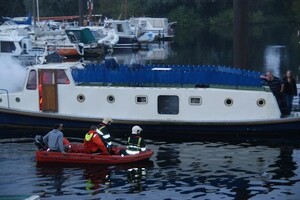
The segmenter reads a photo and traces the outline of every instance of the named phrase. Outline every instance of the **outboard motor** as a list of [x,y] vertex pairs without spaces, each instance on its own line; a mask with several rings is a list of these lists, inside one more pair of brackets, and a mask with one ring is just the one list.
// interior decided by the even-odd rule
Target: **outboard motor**
[[43,136],[41,135],[36,135],[34,141],[35,145],[37,146],[39,150],[45,150],[46,148],[46,146],[43,140]]

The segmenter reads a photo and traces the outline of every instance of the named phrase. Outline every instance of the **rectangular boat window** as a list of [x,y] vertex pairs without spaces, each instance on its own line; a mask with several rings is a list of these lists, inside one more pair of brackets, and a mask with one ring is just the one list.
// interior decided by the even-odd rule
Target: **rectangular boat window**
[[139,104],[147,104],[148,103],[148,99],[147,96],[136,96],[136,103]]
[[31,90],[36,90],[37,88],[37,77],[36,72],[35,70],[31,70],[29,73],[27,82],[26,89]]
[[57,70],[57,84],[69,84],[70,82],[64,70]]
[[174,95],[161,95],[159,96],[158,97],[158,113],[161,114],[170,114],[175,115],[179,113],[179,97]]
[[202,104],[202,100],[201,97],[189,97],[189,104],[192,105],[201,105]]
[[1,48],[1,53],[11,53],[15,51],[16,49],[15,44],[13,42],[9,42],[3,41],[0,43],[1,45],[0,50]]
[[41,83],[44,84],[50,85],[55,84],[54,71],[52,70],[42,70],[40,73]]

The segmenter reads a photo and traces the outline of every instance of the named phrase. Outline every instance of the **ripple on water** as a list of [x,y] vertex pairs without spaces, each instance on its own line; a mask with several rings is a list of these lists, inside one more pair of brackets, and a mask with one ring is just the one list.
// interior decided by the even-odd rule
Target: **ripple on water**
[[157,142],[148,140],[148,148],[154,149],[155,153],[151,159],[152,163],[139,166],[117,166],[105,167],[101,166],[85,167],[64,167],[42,166],[36,165],[34,155],[34,145],[24,143],[16,144],[1,144],[0,149],[0,175],[6,179],[0,179],[0,192],[4,195],[40,194],[45,199],[151,199],[233,199],[237,197],[247,199],[289,199],[295,199],[300,196],[298,191],[300,176],[299,162],[300,163],[299,149],[294,147],[282,148],[280,146],[254,145],[248,142],[231,144],[224,142],[189,142],[175,143],[163,141]]

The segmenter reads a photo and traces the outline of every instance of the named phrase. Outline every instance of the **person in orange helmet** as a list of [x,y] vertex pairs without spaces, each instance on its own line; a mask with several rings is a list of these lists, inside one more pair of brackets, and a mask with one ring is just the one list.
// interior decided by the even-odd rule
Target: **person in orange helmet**
[[105,146],[100,137],[97,133],[97,127],[95,126],[91,126],[89,132],[85,135],[84,142],[85,151],[88,153],[100,153],[104,155],[109,155],[109,154],[106,147]]

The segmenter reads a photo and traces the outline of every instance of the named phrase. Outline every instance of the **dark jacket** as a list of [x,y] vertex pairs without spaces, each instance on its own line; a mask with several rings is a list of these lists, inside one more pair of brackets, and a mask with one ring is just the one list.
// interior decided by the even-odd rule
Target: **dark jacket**
[[297,91],[296,80],[293,78],[291,78],[291,82],[289,82],[287,77],[285,76],[282,80],[283,88],[283,92],[284,94],[297,96]]
[[108,125],[102,123],[102,124],[99,125],[97,133],[98,133],[105,145],[107,147],[112,145],[111,139],[110,132],[108,128]]
[[273,76],[273,80],[265,80],[264,78],[264,80],[269,87],[272,92],[275,96],[278,96],[280,94],[281,86],[282,83],[280,78]]
[[128,136],[127,149],[127,153],[132,154],[137,153],[141,151],[144,151],[146,147],[146,144],[144,140],[141,136],[132,134],[129,138]]

